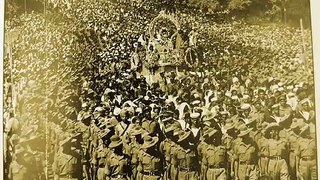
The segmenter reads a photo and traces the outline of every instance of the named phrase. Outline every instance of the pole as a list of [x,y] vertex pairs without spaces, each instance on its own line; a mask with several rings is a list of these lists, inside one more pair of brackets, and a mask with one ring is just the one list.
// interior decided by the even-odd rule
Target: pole
[[27,0],[24,0],[24,4],[25,14],[27,14],[27,9],[26,11],[27,5]]
[[301,31],[302,47],[302,58],[306,71],[307,69],[307,67],[308,63],[306,57],[307,59],[306,54],[306,48],[304,35],[304,31],[302,18],[300,18],[300,25]]
[[9,55],[10,69],[10,73],[11,89],[11,98],[12,106],[14,117],[16,117],[15,109],[16,105],[15,100],[16,100],[15,95],[15,89],[13,79],[13,65],[12,48],[12,37],[11,37],[12,35],[11,30],[8,35],[9,39],[8,43],[9,47]]

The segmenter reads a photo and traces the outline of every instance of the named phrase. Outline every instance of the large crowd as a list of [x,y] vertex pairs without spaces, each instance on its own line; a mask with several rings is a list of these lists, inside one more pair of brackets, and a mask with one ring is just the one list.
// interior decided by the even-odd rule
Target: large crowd
[[[250,25],[240,21],[217,23],[194,12],[181,12],[177,9],[172,16],[176,17],[181,26],[185,46],[196,49],[200,63],[186,67],[182,65],[174,70],[161,72],[154,80],[142,73],[145,61],[150,62],[147,55],[148,50],[148,26],[162,8],[151,9],[148,4],[103,1],[81,2],[60,1],[52,7],[53,14],[62,14],[61,16],[43,19],[41,15],[33,14],[22,16],[24,31],[16,44],[13,58],[16,62],[14,82],[19,85],[16,91],[23,92],[17,99],[18,103],[16,113],[9,106],[13,99],[7,98],[6,128],[8,147],[6,162],[8,166],[6,172],[11,179],[40,179],[47,178],[64,179],[206,179],[317,179],[314,104],[314,92],[311,51],[310,32],[305,30],[307,52],[303,55],[300,32],[297,28]],[[31,143],[38,143],[45,140],[45,148],[35,147]],[[52,166],[52,174],[48,174],[48,166]],[[12,96],[8,90],[7,97]],[[10,77],[6,80],[10,85]],[[46,150],[48,157],[43,155]]]

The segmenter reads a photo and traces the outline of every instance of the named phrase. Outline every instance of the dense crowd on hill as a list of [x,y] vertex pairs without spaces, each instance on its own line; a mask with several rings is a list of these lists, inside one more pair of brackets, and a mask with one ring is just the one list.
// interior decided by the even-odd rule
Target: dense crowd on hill
[[[181,27],[180,32],[183,52],[189,48],[195,50],[198,63],[187,66],[183,63],[177,68],[161,72],[156,77],[156,70],[144,75],[145,63],[150,61],[148,53],[158,56],[155,45],[152,50],[148,26],[163,8],[152,9],[149,3],[141,5],[106,1],[80,2],[58,1],[46,15],[30,14],[21,16],[20,36],[12,48],[12,57],[14,64],[12,83],[10,73],[10,54],[5,57],[5,118],[6,152],[5,171],[10,179],[25,179],[29,177],[36,179],[51,178],[46,168],[52,164],[53,175],[55,179],[217,179],[255,179],[262,178],[285,179],[316,179],[316,158],[313,75],[311,68],[312,63],[310,32],[305,30],[306,52],[304,56],[300,29],[285,27],[250,25],[240,21],[228,22],[216,22],[194,12],[170,11],[163,12],[177,19]],[[156,30],[156,38],[161,39],[161,34]],[[11,107],[12,101],[16,101],[17,106]],[[48,150],[48,158],[43,154]],[[21,162],[22,157],[29,159]],[[38,147],[34,144],[45,144]]]

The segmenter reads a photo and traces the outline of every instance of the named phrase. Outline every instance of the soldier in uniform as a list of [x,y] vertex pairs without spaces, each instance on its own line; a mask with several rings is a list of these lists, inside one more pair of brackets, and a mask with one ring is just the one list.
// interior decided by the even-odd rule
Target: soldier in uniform
[[106,179],[109,180],[117,179],[118,180],[125,180],[129,179],[130,171],[130,160],[128,156],[129,155],[124,154],[123,151],[123,142],[119,136],[114,134],[111,138],[111,144],[110,142],[109,147],[113,153],[109,153],[107,158],[106,161],[105,169]]
[[257,179],[257,169],[256,164],[258,148],[254,141],[250,138],[249,133],[252,129],[248,129],[244,124],[239,127],[240,133],[238,134],[239,140],[234,142],[233,150],[234,160],[235,162],[233,163],[234,177],[232,177],[236,180],[244,180],[248,179],[253,180]]
[[191,131],[181,131],[180,135],[179,133],[179,138],[178,143],[180,147],[176,149],[176,151],[174,154],[178,168],[178,179],[181,180],[196,180],[200,177],[198,173],[200,169],[199,168],[198,160],[196,154],[196,147],[193,143],[191,137],[192,139]]
[[268,176],[273,179],[289,180],[289,174],[288,167],[287,163],[285,159],[285,155],[288,153],[287,150],[288,146],[287,142],[280,138],[279,133],[281,129],[281,127],[276,123],[272,123],[267,126],[265,131],[265,135],[268,140],[269,153],[268,170]]
[[205,141],[208,137],[208,133],[206,133],[210,130],[212,130],[212,129],[208,127],[210,126],[205,126],[203,129],[202,136],[200,137],[200,141],[197,147],[197,152],[200,158],[201,167],[200,168],[200,179],[205,179],[206,175],[205,173],[207,168],[205,161],[205,159],[204,152],[208,145],[206,141]]
[[131,159],[131,165],[132,173],[131,178],[132,180],[136,179],[137,173],[138,161],[138,157],[140,148],[143,143],[142,134],[145,133],[146,133],[139,124],[135,124],[134,128],[129,132],[130,140],[129,147],[129,151]]
[[261,179],[268,178],[267,174],[267,170],[269,159],[269,145],[267,139],[264,135],[265,129],[266,128],[268,124],[267,122],[263,122],[258,130],[259,132],[260,130],[263,136],[256,140],[259,150],[259,154],[258,152],[259,158],[258,162],[259,172],[259,178]]
[[162,179],[163,165],[163,158],[162,154],[158,151],[156,145],[158,142],[158,137],[151,137],[150,135],[146,135],[145,134],[143,146],[142,144],[141,149],[139,152],[138,158],[138,162],[139,164],[137,169],[138,171],[137,178],[135,179],[140,180],[158,180]]
[[208,143],[207,147],[204,151],[204,158],[202,159],[206,165],[207,168],[205,172],[206,176],[202,179],[209,180],[215,180],[219,179],[220,180],[227,179],[227,165],[226,163],[228,158],[227,157],[227,153],[226,148],[222,145],[221,135],[219,135],[217,130],[213,129],[212,129],[208,132],[208,137],[205,141]]
[[316,180],[317,178],[317,169],[316,146],[315,133],[315,129],[312,127],[314,126],[306,125],[301,129],[300,136],[298,140],[298,144],[296,152],[297,152],[297,175],[298,179],[305,180]]
[[171,162],[170,164],[171,156],[171,147],[172,143],[175,143],[172,140],[174,133],[174,131],[176,127],[173,123],[172,125],[167,128],[165,134],[167,138],[162,141],[159,148],[160,152],[164,155],[165,159],[165,161],[164,165],[166,168],[164,174],[164,179],[166,180],[170,180],[171,178],[170,169],[171,171]]
[[84,123],[78,123],[79,128],[82,134],[82,139],[81,143],[83,154],[83,159],[82,159],[84,175],[85,175],[86,179],[90,180],[90,161],[89,163],[90,156],[89,152],[90,142],[90,135],[91,137],[90,130],[90,126],[89,126],[91,121],[90,116],[91,115],[86,115],[88,116],[85,116],[80,120]]
[[61,142],[59,150],[53,164],[53,169],[55,173],[55,180],[74,180],[83,179],[82,174],[81,155],[81,151],[77,144],[77,140],[76,137],[72,136]]
[[178,177],[178,168],[177,159],[175,158],[175,154],[179,146],[177,143],[177,142],[179,138],[179,134],[181,130],[181,126],[179,126],[179,128],[174,129],[173,134],[173,136],[171,145],[170,150],[170,176],[172,180],[176,180]]

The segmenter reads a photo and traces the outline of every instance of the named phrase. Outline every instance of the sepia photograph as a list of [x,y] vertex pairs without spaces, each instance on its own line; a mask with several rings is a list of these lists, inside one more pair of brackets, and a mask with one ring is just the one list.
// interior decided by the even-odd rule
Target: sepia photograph
[[3,30],[2,112],[2,176],[4,180],[318,180],[317,153],[315,68],[313,43],[315,43],[311,13],[310,0],[4,0],[4,20],[1,26]]

